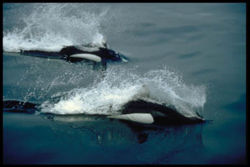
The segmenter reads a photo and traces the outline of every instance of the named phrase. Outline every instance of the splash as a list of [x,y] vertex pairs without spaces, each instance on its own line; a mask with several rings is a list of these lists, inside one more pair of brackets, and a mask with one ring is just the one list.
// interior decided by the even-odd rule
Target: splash
[[71,91],[65,96],[55,103],[48,101],[44,102],[41,106],[42,112],[58,114],[78,114],[82,113],[87,114],[98,114],[107,115],[119,113],[125,104],[131,101],[142,99],[148,101],[168,106],[174,106],[182,114],[187,117],[195,117],[197,114],[202,115],[203,107],[206,101],[206,91],[205,86],[189,86],[183,83],[182,79],[177,74],[166,69],[155,70],[147,72],[142,76],[136,74],[135,70],[124,70],[113,67],[108,69],[105,77],[101,81],[86,88],[75,89]]
[[98,13],[89,12],[83,4],[80,5],[76,4],[35,4],[30,10],[32,11],[23,17],[15,16],[20,20],[16,22],[22,22],[22,26],[17,25],[14,29],[10,31],[6,30],[3,33],[3,48],[5,52],[18,52],[21,50],[28,50],[35,49],[51,51],[59,51],[63,46],[72,45],[77,45],[90,43],[101,44],[105,39],[101,31],[101,23],[105,20],[108,9],[104,9]]

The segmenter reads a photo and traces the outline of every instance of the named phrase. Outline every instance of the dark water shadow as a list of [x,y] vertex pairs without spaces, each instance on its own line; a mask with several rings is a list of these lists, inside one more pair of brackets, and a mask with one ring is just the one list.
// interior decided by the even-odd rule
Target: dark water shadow
[[151,28],[155,26],[156,24],[149,22],[143,22],[138,25],[142,28]]
[[236,101],[229,104],[223,106],[223,108],[227,109],[228,110],[240,112],[245,112],[246,110],[246,95],[245,93],[241,95]]
[[200,31],[200,28],[196,26],[190,25],[186,25],[182,26],[175,27],[165,28],[161,28],[156,31],[156,33],[163,34],[180,34],[189,33],[196,32]]
[[[133,31],[129,30],[125,31],[125,33],[126,33],[137,36],[142,36],[159,35],[164,35],[171,36],[182,35],[188,33],[196,33],[200,32],[201,28],[202,28],[201,26],[199,27],[192,25],[184,25],[182,26],[173,27],[153,28],[149,29],[149,28],[141,30],[143,29],[139,28],[141,29],[134,29]],[[152,27],[151,25],[150,27]]]
[[182,54],[178,56],[180,59],[186,59],[196,57],[202,54],[201,53],[200,51],[195,51],[197,52],[186,53],[188,54]]
[[194,76],[198,76],[211,73],[215,73],[217,70],[209,68],[204,68],[206,69],[203,69],[196,71],[191,74]]

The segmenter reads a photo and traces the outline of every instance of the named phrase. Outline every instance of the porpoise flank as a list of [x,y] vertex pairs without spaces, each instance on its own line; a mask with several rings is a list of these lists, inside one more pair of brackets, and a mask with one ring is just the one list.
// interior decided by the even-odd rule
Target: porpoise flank
[[81,45],[67,46],[63,47],[60,51],[56,52],[52,51],[38,50],[21,50],[21,54],[39,57],[54,59],[62,59],[69,62],[76,63],[74,62],[79,62],[84,60],[91,61],[98,63],[100,63],[105,66],[107,62],[128,62],[128,59],[123,55],[113,50],[108,48],[106,43],[102,44],[104,45],[97,45],[93,44]]
[[[166,125],[172,125],[191,124],[206,122],[205,121],[202,117],[198,115],[194,117],[187,117],[179,113],[174,107],[170,107],[142,100],[138,100],[134,101],[131,101],[124,105],[121,114],[115,115],[102,115],[110,119],[116,119],[128,122],[135,123],[143,124]],[[8,112],[17,112],[33,114],[40,111],[39,106],[41,105],[28,102],[25,102],[13,100],[5,100],[7,101],[3,101],[3,111]]]

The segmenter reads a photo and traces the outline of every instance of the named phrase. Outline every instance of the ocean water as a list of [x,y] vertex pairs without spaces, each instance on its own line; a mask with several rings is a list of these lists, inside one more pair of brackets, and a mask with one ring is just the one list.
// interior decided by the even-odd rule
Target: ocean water
[[[41,104],[41,113],[32,114],[3,112],[3,159],[5,164],[242,164],[246,163],[246,3],[240,3],[103,3],[61,4],[3,3],[3,100],[16,100]],[[202,124],[186,125],[141,129],[127,124],[118,120],[110,120],[104,115],[117,114],[123,105],[135,99],[145,99],[162,104],[175,106],[181,114],[187,116],[202,115],[207,122]],[[91,63],[81,63],[73,64],[59,60],[45,59],[19,54],[20,50],[36,49],[40,50],[59,51],[63,46],[93,43],[99,43],[104,39],[111,48],[123,54],[130,59],[128,63],[109,63],[105,75],[98,70],[93,69]]]

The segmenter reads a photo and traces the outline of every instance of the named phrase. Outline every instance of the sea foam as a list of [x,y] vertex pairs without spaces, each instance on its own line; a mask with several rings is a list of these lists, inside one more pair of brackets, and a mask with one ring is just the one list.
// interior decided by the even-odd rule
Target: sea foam
[[[106,20],[106,15],[109,9],[104,9],[97,13],[90,12],[87,10],[80,9],[85,6],[80,5],[81,8],[77,5],[69,4],[35,4],[30,8],[30,12],[22,17],[17,15],[15,18],[17,18],[15,27],[10,30],[8,29],[3,31],[3,50],[6,52],[18,52],[21,50],[35,50],[58,51],[65,46],[72,45],[80,45],[89,43],[100,44],[105,40],[104,36],[101,32],[101,23]],[[20,21],[22,24],[22,26],[18,26],[20,25]]]
[[136,74],[135,70],[126,70],[112,67],[107,70],[105,77],[99,82],[88,87],[75,89],[70,91],[57,102],[46,101],[41,106],[41,111],[45,113],[64,114],[95,114],[110,115],[120,113],[124,105],[129,102],[142,99],[143,100],[152,102],[167,106],[173,106],[182,114],[187,117],[195,117],[197,114],[202,115],[203,107],[206,101],[206,87],[202,85],[200,86],[187,85],[182,81],[180,76],[175,73],[165,69],[167,68],[150,71],[141,76],[141,75]]

